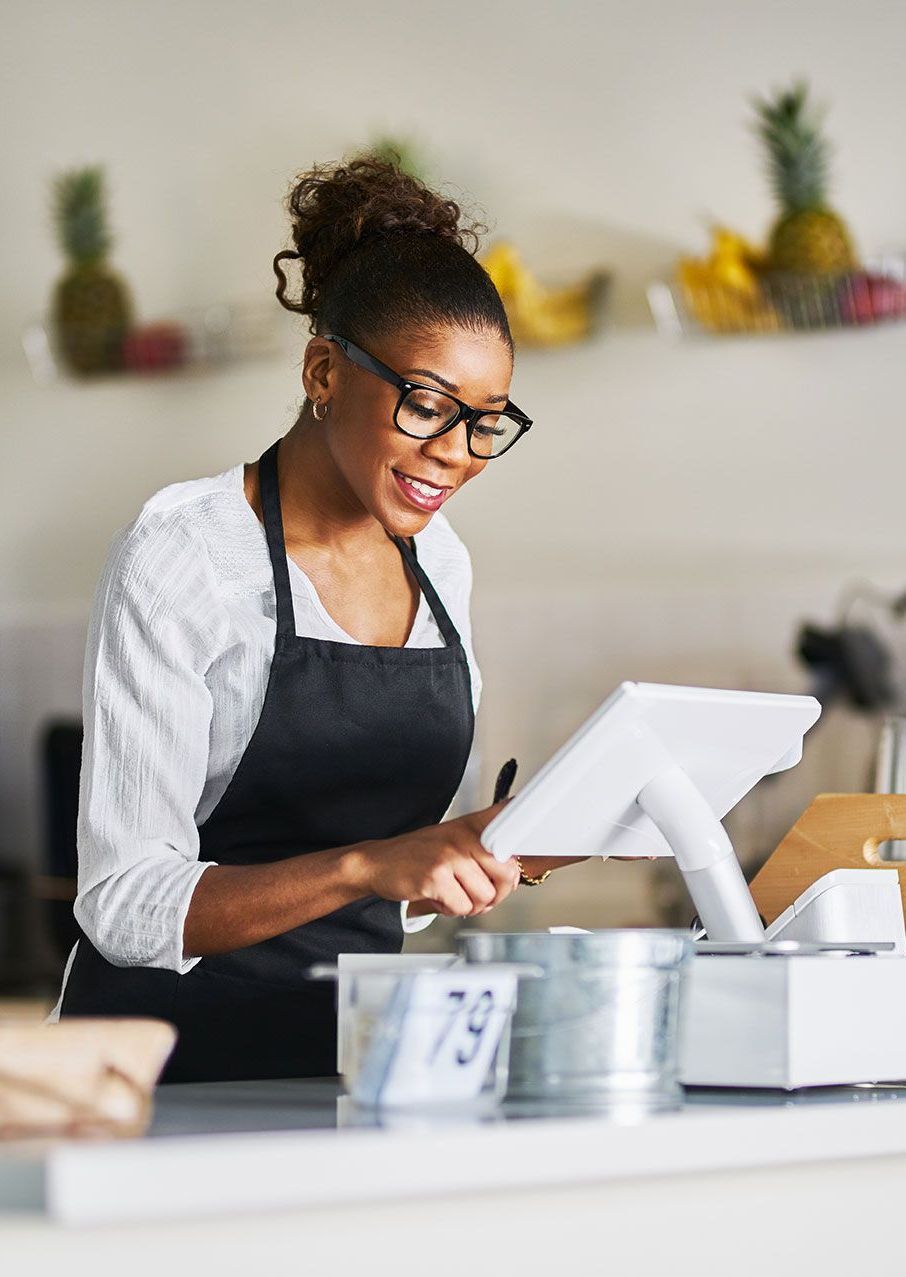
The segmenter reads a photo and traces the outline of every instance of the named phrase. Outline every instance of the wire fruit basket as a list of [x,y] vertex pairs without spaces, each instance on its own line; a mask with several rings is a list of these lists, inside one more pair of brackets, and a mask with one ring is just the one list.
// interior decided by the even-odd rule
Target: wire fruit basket
[[865,327],[906,320],[906,254],[897,253],[873,259],[861,269],[833,275],[808,275],[765,272],[759,275],[754,289],[742,289],[718,282],[677,280],[653,282],[647,290],[649,307],[658,330],[668,336],[759,334]]
[[[28,325],[22,333],[23,349],[34,381],[44,385],[71,378],[90,380],[99,375],[122,377],[210,369],[281,352],[287,340],[281,312],[274,304],[254,301],[233,301],[177,310],[165,319],[135,325],[128,330],[106,334],[107,347],[98,358],[98,328],[86,324],[84,334],[70,328],[63,339],[50,318],[41,318]],[[87,363],[94,368],[90,375],[78,372]]]

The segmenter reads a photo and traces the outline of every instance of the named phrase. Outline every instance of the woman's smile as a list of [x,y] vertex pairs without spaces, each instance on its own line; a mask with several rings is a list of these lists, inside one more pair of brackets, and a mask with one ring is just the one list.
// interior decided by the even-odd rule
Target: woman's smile
[[452,486],[431,484],[428,480],[406,474],[393,468],[392,473],[402,495],[409,503],[419,509],[433,512],[437,510],[454,490]]

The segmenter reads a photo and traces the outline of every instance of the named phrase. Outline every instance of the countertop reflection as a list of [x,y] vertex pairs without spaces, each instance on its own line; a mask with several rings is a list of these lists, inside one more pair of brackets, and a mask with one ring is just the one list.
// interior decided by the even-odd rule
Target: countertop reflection
[[[148,1135],[152,1138],[206,1134],[323,1131],[333,1129],[379,1127],[408,1128],[520,1122],[570,1118],[593,1119],[624,1125],[656,1120],[664,1114],[643,1109],[629,1101],[621,1105],[591,1103],[553,1104],[537,1101],[508,1101],[494,1108],[449,1108],[441,1110],[362,1110],[351,1103],[337,1079],[290,1079],[280,1080],[180,1084],[163,1086],[156,1091],[154,1116]],[[681,1107],[667,1112],[742,1111],[758,1106],[775,1109],[809,1106],[894,1103],[906,1100],[906,1086],[882,1085],[814,1088],[793,1092],[691,1088],[685,1092]]]

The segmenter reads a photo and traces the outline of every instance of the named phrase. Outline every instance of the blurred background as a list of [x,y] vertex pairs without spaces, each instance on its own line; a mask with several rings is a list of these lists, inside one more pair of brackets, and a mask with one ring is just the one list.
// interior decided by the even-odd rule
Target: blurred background
[[[485,681],[476,748],[459,805],[486,806],[499,764],[515,755],[523,781],[622,678],[769,690],[811,691],[815,676],[795,655],[801,621],[834,627],[851,582],[872,581],[882,596],[855,604],[895,657],[903,637],[887,603],[906,586],[903,528],[905,326],[896,287],[906,241],[905,8],[898,0],[757,0],[617,0],[460,4],[204,0],[152,4],[125,0],[6,0],[1,49],[4,198],[0,206],[3,454],[0,512],[0,835],[2,982],[56,980],[64,941],[84,631],[93,590],[112,536],[160,486],[251,460],[292,424],[301,402],[299,364],[307,333],[273,301],[272,255],[288,241],[282,201],[294,173],[394,137],[407,146],[420,173],[486,219],[486,247],[519,254],[512,305],[530,299],[511,395],[537,422],[527,441],[467,489],[447,512],[474,559],[474,641]],[[830,146],[829,201],[844,216],[856,249],[844,307],[777,305],[747,333],[733,306],[762,307],[747,291],[777,212],[752,103],[802,79],[810,86]],[[62,358],[49,300],[66,268],[52,216],[54,178],[88,165],[102,168],[112,246],[108,266],[128,285],[135,333],[123,369],[83,376]],[[796,770],[760,786],[730,818],[743,863],[754,869],[817,791],[873,789],[880,714],[899,693],[830,703]],[[606,862],[564,871],[536,892],[525,888],[494,917],[494,926],[604,925],[686,920],[690,911],[670,864]],[[708,303],[714,226],[749,240],[726,250],[745,278],[718,275]],[[590,314],[586,333],[558,332],[556,307],[571,286]],[[449,943],[442,924],[418,938],[422,947]],[[552,297],[553,331],[530,331]],[[881,650],[869,649],[867,675],[883,675]]]

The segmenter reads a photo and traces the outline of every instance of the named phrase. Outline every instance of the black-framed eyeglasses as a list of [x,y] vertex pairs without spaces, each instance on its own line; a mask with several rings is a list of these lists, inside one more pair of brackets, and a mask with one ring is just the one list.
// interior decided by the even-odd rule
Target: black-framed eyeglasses
[[400,393],[393,415],[394,424],[403,433],[412,438],[425,439],[438,437],[454,429],[461,420],[466,422],[468,451],[472,456],[484,460],[497,458],[511,448],[531,427],[532,421],[509,400],[498,410],[477,409],[445,391],[403,378],[386,365],[347,339],[334,334],[324,334],[325,339],[338,345],[352,362],[398,389]]

